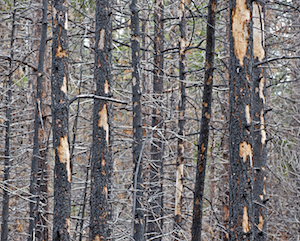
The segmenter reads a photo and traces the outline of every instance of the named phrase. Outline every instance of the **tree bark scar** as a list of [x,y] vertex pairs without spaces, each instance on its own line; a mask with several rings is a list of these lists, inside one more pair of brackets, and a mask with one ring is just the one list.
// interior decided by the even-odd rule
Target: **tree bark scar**
[[107,94],[109,93],[109,87],[110,87],[106,78],[104,85],[104,93]]
[[58,48],[57,46],[55,57],[63,58],[64,57],[68,57],[67,52],[67,50],[63,50],[60,44],[58,44]]
[[60,162],[65,164],[66,166],[67,171],[68,175],[68,181],[71,182],[71,176],[70,159],[70,155],[69,148],[68,137],[67,135],[63,137],[60,137],[60,144],[57,148],[58,155],[59,159]]
[[253,2],[253,52],[254,58],[257,58],[258,56],[259,61],[262,61],[263,60],[265,56],[265,52],[263,44],[264,34],[264,17],[262,11],[262,7],[260,3],[255,2],[254,4]]
[[260,214],[259,215],[259,222],[258,227],[261,232],[263,230],[264,220],[263,216]]
[[65,93],[67,96],[67,78],[65,75],[63,78],[63,83],[61,87],[61,91]]
[[250,109],[250,105],[246,105],[245,109],[245,113],[247,124],[250,125],[251,123]]
[[104,104],[102,109],[98,112],[99,118],[98,127],[102,127],[106,132],[106,140],[108,145],[109,143],[109,132],[108,115],[107,104]]
[[248,209],[246,205],[243,209],[243,222],[242,220],[243,232],[245,233],[249,232],[249,220]]
[[261,142],[263,146],[266,142],[266,136],[265,125],[264,114],[264,110],[261,110],[261,114],[260,118],[261,124],[260,128],[261,130]]
[[247,160],[248,155],[250,159],[250,165],[253,166],[253,160],[252,149],[251,144],[249,144],[245,141],[239,144],[239,156],[243,158],[244,164]]
[[105,43],[104,45],[105,41],[105,30],[103,27],[100,31],[99,45],[98,43],[99,47],[99,49],[103,51],[104,51],[104,49]]
[[234,39],[234,49],[235,53],[239,60],[240,65],[244,67],[244,57],[246,56],[248,45],[249,35],[250,37],[249,30],[249,25],[251,17],[251,15],[250,11],[247,7],[247,5],[246,0],[236,0],[236,5],[232,12],[232,35]]
[[94,239],[92,240],[95,241],[100,241],[104,240],[104,238],[102,235],[100,238],[100,235],[96,235]]

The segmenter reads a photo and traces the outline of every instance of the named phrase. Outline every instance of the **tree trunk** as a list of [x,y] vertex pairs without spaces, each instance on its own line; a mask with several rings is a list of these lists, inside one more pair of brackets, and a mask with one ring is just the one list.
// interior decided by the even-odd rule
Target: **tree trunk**
[[[254,199],[253,210],[254,208],[254,237],[256,241],[260,241],[267,240],[266,227],[266,172],[265,172],[267,152],[266,147],[266,138],[264,104],[265,106],[265,83],[266,81],[264,68],[260,67],[254,67],[252,81],[253,85],[252,92],[252,109],[251,113],[253,121],[253,155],[254,177],[253,193]],[[264,1],[253,2],[253,51],[254,65],[259,62],[265,59],[264,40],[263,36],[264,24]]]
[[143,205],[143,188],[142,165],[142,139],[143,135],[142,124],[141,98],[140,69],[140,37],[139,16],[137,6],[137,0],[133,0],[130,6],[131,12],[131,39],[132,61],[132,89],[133,97],[132,96],[133,107],[133,162],[135,166],[134,168],[133,179],[134,194],[133,197],[133,239],[139,241],[144,241],[144,213],[142,203]]
[[215,16],[217,8],[217,0],[210,0],[208,10],[207,30],[206,49],[206,58],[205,73],[204,84],[202,114],[200,136],[199,135],[198,151],[197,160],[196,179],[194,197],[193,221],[192,226],[192,241],[201,241],[202,217],[203,200],[204,192],[205,174],[207,158],[208,141],[209,137],[209,132],[211,113],[212,97],[213,75],[214,68],[215,34]]
[[162,182],[162,167],[163,169],[162,152],[163,147],[162,138],[159,129],[162,129],[162,120],[163,122],[161,111],[163,88],[163,75],[164,60],[162,52],[164,39],[163,32],[163,14],[164,4],[162,0],[155,0],[154,23],[154,36],[155,34],[154,43],[154,62],[155,66],[153,72],[154,73],[153,80],[153,92],[155,109],[153,107],[152,117],[153,139],[151,146],[151,154],[150,177],[150,188],[149,193],[150,199],[149,203],[150,207],[147,231],[149,239],[157,240],[161,240],[162,219],[161,217],[163,210]]
[[68,95],[68,45],[67,38],[68,18],[67,14],[68,6],[67,1],[61,1],[55,0],[52,2],[53,16],[53,27],[52,50],[52,79],[51,83],[52,103],[52,117],[53,139],[53,147],[55,151],[54,185],[54,201],[53,224],[53,240],[62,241],[70,240],[70,222],[71,200],[70,194],[71,188],[71,177],[72,179],[70,160],[69,140],[68,133],[68,116],[69,112]]
[[244,0],[245,1],[231,1],[230,7],[231,17],[231,21],[230,52],[231,56],[230,71],[230,205],[229,236],[230,240],[266,240],[266,225],[265,202],[266,189],[265,185],[266,139],[264,112],[265,97],[264,93],[265,89],[265,78],[263,69],[254,65],[263,60],[265,56],[265,51],[263,45],[263,34],[262,29],[264,25],[263,20],[264,7],[263,2],[258,3]]
[[230,197],[229,206],[230,211],[229,224],[229,240],[252,240],[253,235],[253,224],[252,187],[252,176],[253,160],[251,132],[252,132],[250,111],[251,105],[251,81],[252,73],[251,69],[252,65],[252,49],[251,38],[252,34],[250,22],[251,24],[252,1],[246,0],[230,0],[230,17],[231,21],[230,42],[230,68],[229,72],[230,78],[229,84],[230,88],[230,142],[230,188],[229,193]]
[[[178,126],[179,130],[178,134],[179,136],[178,140],[176,170],[176,183],[175,206],[175,222],[177,227],[180,228],[182,220],[182,204],[183,186],[183,182],[182,178],[184,177],[183,169],[184,165],[184,141],[183,139],[185,135],[184,131],[185,119],[185,91],[186,85],[185,81],[186,75],[185,76],[186,66],[186,58],[185,51],[188,44],[186,37],[187,33],[186,32],[186,19],[185,8],[187,1],[183,2],[179,1],[180,7],[180,30],[179,53],[179,66],[180,88],[179,87],[180,95],[180,99],[178,107],[179,115]],[[175,234],[179,237],[178,232]]]
[[[112,159],[110,145],[111,145],[110,126],[111,113],[110,112],[110,105],[108,101],[95,99],[94,101],[93,124],[93,141],[91,167],[91,186],[90,209],[90,227],[89,240],[106,240],[109,238],[110,232],[107,221],[111,213],[108,205],[109,185],[109,178],[112,165]],[[110,97],[111,95],[110,89],[111,81],[111,44],[112,40],[111,11],[111,2],[108,0],[96,0],[96,20],[95,43],[95,65],[94,76],[96,83],[96,95],[101,96]]]
[[153,141],[151,147],[151,160],[152,162],[150,166],[150,185],[149,196],[151,197],[148,224],[148,237],[157,240],[161,240],[162,219],[160,219],[163,211],[163,197],[161,192],[162,190],[162,169],[163,167],[162,154],[163,145],[161,135],[159,129],[162,129],[162,116],[161,111],[163,88],[163,72],[164,60],[162,52],[163,50],[163,14],[164,4],[162,0],[155,0],[154,25],[154,62],[155,66],[153,72],[153,90],[155,107],[152,113],[152,128],[156,128],[153,131]]
[[14,35],[16,15],[16,1],[14,1],[12,17],[12,26],[10,44],[10,51],[9,74],[8,79],[6,83],[7,92],[5,98],[6,110],[5,133],[5,149],[4,156],[5,154],[4,165],[4,171],[3,169],[4,174],[3,181],[4,185],[3,194],[2,217],[1,234],[1,240],[4,241],[8,240],[8,230],[9,208],[9,186],[8,184],[10,176],[10,167],[11,163],[10,158],[10,146],[11,124],[12,119],[11,116],[11,105],[12,93],[11,89],[13,82],[12,77],[13,63],[14,53],[13,49],[14,41]]
[[43,106],[43,92],[45,91],[43,87],[44,67],[44,58],[46,45],[47,35],[47,0],[43,0],[43,13],[41,38],[39,50],[39,55],[36,88],[35,118],[34,125],[34,137],[33,156],[31,166],[31,175],[30,192],[33,197],[30,203],[30,212],[29,235],[28,240],[30,241],[35,239],[36,237],[40,240],[48,240],[48,230],[45,228],[44,232],[42,227],[37,228],[37,223],[43,226],[47,226],[44,220],[40,214],[38,209],[40,200],[39,193],[39,189],[44,188],[44,183],[47,189],[47,181],[45,184],[41,179],[38,184],[38,177],[41,177],[42,167],[45,166],[42,162],[46,161],[44,158],[44,151],[41,150],[45,148],[45,138],[46,134],[42,125],[41,121],[44,121],[44,110],[42,110]]

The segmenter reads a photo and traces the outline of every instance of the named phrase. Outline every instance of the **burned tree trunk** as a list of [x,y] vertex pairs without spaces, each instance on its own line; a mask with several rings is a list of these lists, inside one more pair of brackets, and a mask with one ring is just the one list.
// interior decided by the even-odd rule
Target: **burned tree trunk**
[[266,81],[264,68],[260,67],[255,67],[255,64],[265,59],[264,40],[264,1],[258,1],[253,3],[253,21],[253,52],[254,64],[252,80],[253,85],[252,90],[252,107],[251,114],[253,122],[253,168],[254,174],[253,194],[254,202],[253,206],[254,216],[254,236],[255,240],[260,241],[267,240],[266,229],[266,174],[265,170],[267,153],[266,146],[265,113],[264,109],[265,101],[265,83]]
[[133,162],[135,166],[133,174],[133,185],[134,189],[133,202],[133,239],[139,241],[144,241],[144,213],[142,203],[143,205],[143,191],[142,162],[142,139],[143,135],[142,124],[141,96],[140,66],[140,37],[139,16],[137,6],[137,0],[133,0],[130,6],[131,12],[131,39],[132,61],[132,90],[133,98],[132,96],[133,112]]
[[192,241],[201,241],[202,217],[203,200],[204,192],[205,174],[207,158],[207,154],[209,134],[210,120],[211,116],[212,94],[213,79],[214,63],[215,39],[215,18],[217,7],[217,0],[210,0],[209,4],[208,13],[207,27],[206,50],[206,56],[205,75],[204,82],[203,101],[202,112],[201,127],[198,146],[196,177],[194,196],[193,220],[192,227]]
[[[110,234],[107,221],[109,217],[110,213],[108,201],[109,187],[109,178],[112,165],[112,160],[110,146],[111,142],[110,129],[110,104],[104,100],[94,99],[93,122],[93,140],[91,166],[91,186],[90,209],[90,227],[89,240],[107,240]],[[96,0],[96,20],[95,43],[95,65],[94,76],[96,84],[96,95],[100,96],[109,97],[111,96],[110,88],[111,82],[111,43],[112,39],[111,12],[111,1],[107,0]]]
[[185,51],[188,44],[187,38],[186,27],[186,20],[185,9],[186,1],[179,1],[180,7],[180,25],[179,23],[180,30],[179,53],[179,66],[180,88],[179,87],[180,95],[180,99],[178,107],[179,115],[178,125],[179,129],[178,136],[179,134],[177,151],[176,174],[176,183],[175,206],[175,222],[178,228],[181,226],[182,218],[182,204],[183,186],[183,182],[182,178],[184,177],[183,169],[184,161],[184,139],[185,132],[184,134],[185,116],[185,107],[186,109],[185,103],[186,99],[185,92],[186,85],[185,81],[186,75],[185,76],[186,62],[186,58]]
[[230,122],[229,126],[230,138],[230,178],[229,182],[230,188],[229,193],[230,197],[229,206],[230,215],[229,222],[229,240],[249,240],[252,236],[253,228],[252,183],[253,154],[252,149],[252,124],[250,112],[251,106],[251,99],[252,59],[251,55],[253,50],[252,45],[251,17],[252,9],[252,1],[248,0],[230,0],[230,20],[231,25],[230,38],[230,67],[229,71],[230,103]]
[[163,211],[162,179],[163,165],[163,144],[159,129],[161,129],[163,125],[162,121],[163,121],[161,110],[163,89],[163,69],[164,65],[163,48],[164,37],[163,34],[163,16],[164,4],[162,0],[155,0],[154,23],[154,62],[155,66],[153,70],[153,86],[154,106],[152,113],[153,140],[151,146],[151,154],[150,177],[150,188],[149,192],[150,200],[149,204],[150,206],[147,230],[149,240],[150,239],[157,240],[161,240],[161,230],[163,221],[162,217]]
[[262,68],[255,67],[255,63],[260,61],[264,58],[263,37],[261,29],[263,25],[262,18],[263,9],[262,2],[257,3],[249,0],[230,0],[231,33],[230,40],[230,198],[229,207],[230,211],[229,228],[229,240],[266,240],[266,235],[263,231],[265,228],[265,218],[264,202],[266,193],[264,183],[264,173],[266,153],[265,145],[266,143],[266,137],[264,115],[264,105],[265,101],[264,90],[265,77]]
[[51,82],[52,104],[52,117],[53,139],[53,147],[55,151],[54,185],[54,202],[53,225],[53,240],[65,241],[70,240],[70,222],[71,200],[70,196],[71,186],[71,172],[68,129],[68,116],[69,112],[68,95],[68,45],[67,38],[68,18],[67,14],[68,6],[67,1],[61,1],[55,0],[52,2],[53,16],[53,27],[52,50],[52,78]]
[[46,45],[47,35],[47,0],[43,0],[43,11],[42,28],[40,45],[39,50],[39,55],[37,75],[36,90],[35,106],[34,137],[33,156],[31,166],[31,175],[30,192],[33,197],[30,203],[30,212],[29,235],[28,240],[30,241],[36,238],[40,240],[48,240],[48,230],[41,227],[36,228],[38,223],[42,226],[47,226],[44,219],[41,216],[39,212],[40,193],[39,190],[45,188],[43,180],[38,181],[38,177],[41,177],[41,172],[44,172],[44,168],[40,168],[46,166],[42,162],[46,161],[44,158],[44,153],[45,144],[45,135],[44,131],[42,127],[42,123],[44,114],[42,110],[43,108],[43,95],[44,87],[43,89],[44,65],[44,58]]
[[5,149],[4,156],[5,154],[4,164],[4,168],[3,173],[4,171],[3,182],[4,185],[3,192],[2,219],[1,232],[1,240],[4,241],[8,240],[8,230],[9,208],[9,186],[8,184],[10,176],[10,167],[11,163],[10,156],[11,152],[10,151],[10,147],[11,125],[12,120],[11,113],[11,107],[12,93],[11,89],[13,82],[12,77],[13,63],[14,53],[13,49],[14,41],[14,35],[16,15],[16,1],[14,1],[12,19],[12,25],[10,43],[10,51],[9,72],[8,79],[5,85],[7,89],[5,98],[6,110],[5,133]]

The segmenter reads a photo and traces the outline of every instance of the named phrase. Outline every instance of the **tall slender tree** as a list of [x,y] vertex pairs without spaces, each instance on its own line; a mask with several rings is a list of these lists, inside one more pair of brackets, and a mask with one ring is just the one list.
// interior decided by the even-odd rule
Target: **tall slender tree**
[[178,106],[179,115],[178,124],[179,130],[178,134],[179,136],[178,140],[176,170],[176,183],[175,206],[175,222],[180,228],[182,219],[182,206],[183,184],[183,179],[184,175],[183,171],[184,163],[184,138],[185,132],[184,134],[185,118],[185,107],[186,95],[185,91],[186,87],[186,73],[185,75],[186,67],[186,48],[188,44],[187,38],[186,17],[185,9],[186,7],[187,1],[183,1],[179,0],[180,10],[180,19],[179,26],[180,30],[179,53],[179,71],[180,85],[179,89],[180,93],[180,100]]
[[70,160],[69,140],[68,133],[69,114],[68,91],[68,41],[67,37],[68,21],[68,3],[64,0],[52,0],[53,18],[52,56],[51,92],[52,94],[52,117],[53,139],[53,147],[55,151],[54,184],[54,201],[53,224],[53,240],[65,241],[70,240],[70,231],[71,225],[70,221],[71,201],[70,190],[71,192],[71,177],[72,179]]
[[263,33],[262,29],[263,23],[263,2],[255,2],[248,0],[230,0],[230,21],[231,25],[230,38],[230,119],[230,194],[229,208],[230,210],[229,227],[229,240],[265,240],[267,235],[263,232],[265,228],[265,212],[263,207],[266,193],[264,183],[264,173],[266,153],[265,147],[266,141],[266,136],[264,116],[264,106],[265,100],[264,91],[265,80],[264,73],[262,68],[257,68],[257,62],[263,61],[265,54],[263,43]]
[[46,46],[47,36],[47,7],[48,3],[47,0],[43,0],[43,10],[41,39],[39,49],[39,55],[37,75],[36,88],[35,109],[34,132],[34,139],[33,154],[31,166],[30,192],[32,196],[32,202],[30,202],[30,211],[29,234],[28,241],[32,240],[36,237],[39,239],[48,240],[47,229],[43,232],[41,227],[37,228],[37,222],[44,226],[46,226],[39,212],[39,203],[40,199],[39,194],[39,190],[43,186],[42,179],[38,184],[38,178],[40,173],[44,171],[41,167],[46,166],[40,163],[45,161],[44,156],[44,145],[45,135],[43,127],[42,129],[42,124],[44,113],[41,111],[43,107],[43,92],[45,91],[43,87],[44,67],[44,59]]
[[153,140],[151,146],[151,154],[150,177],[150,188],[149,192],[150,200],[149,204],[150,206],[148,224],[147,230],[148,238],[152,238],[155,240],[161,240],[161,231],[163,220],[161,217],[163,213],[162,177],[163,165],[163,152],[162,154],[163,147],[162,138],[159,129],[162,129],[163,121],[161,110],[163,89],[163,69],[164,65],[163,46],[164,41],[163,20],[164,2],[161,0],[155,0],[154,7],[155,5],[154,16],[154,58],[153,81],[153,85],[154,107],[152,113]]
[[[91,166],[91,186],[90,209],[90,227],[89,240],[107,240],[110,234],[110,232],[107,221],[110,215],[108,200],[109,190],[109,173],[112,166],[112,161],[110,145],[111,140],[110,131],[110,121],[111,117],[109,101],[94,99],[93,120],[93,140]],[[101,96],[108,97],[111,95],[110,88],[112,75],[111,74],[111,53],[112,33],[111,10],[111,1],[107,0],[96,0],[96,20],[95,43],[95,63],[94,77],[96,84],[96,95]]]
[[203,200],[204,192],[205,174],[207,159],[207,154],[209,134],[212,100],[213,75],[214,67],[215,43],[215,22],[217,7],[217,0],[210,0],[208,7],[207,27],[206,48],[206,54],[205,75],[204,82],[203,101],[202,112],[201,127],[198,145],[197,165],[196,174],[196,178],[194,196],[193,220],[192,227],[192,241],[201,241],[202,217]]
[[252,21],[253,25],[253,57],[254,61],[252,81],[253,85],[252,90],[252,108],[251,113],[253,125],[253,182],[253,193],[254,225],[254,236],[255,240],[260,241],[267,240],[266,225],[266,169],[266,159],[267,153],[266,146],[267,142],[266,139],[265,116],[265,105],[266,101],[265,94],[266,73],[263,67],[256,65],[265,59],[264,38],[264,17],[265,1],[255,1],[253,5]]
[[5,154],[4,165],[4,172],[3,181],[4,185],[3,192],[2,218],[1,233],[1,240],[4,241],[8,240],[8,230],[9,208],[9,186],[8,184],[10,176],[11,154],[10,142],[12,117],[11,116],[11,105],[12,93],[11,89],[13,82],[12,76],[13,72],[13,67],[14,52],[13,48],[14,44],[14,38],[16,15],[16,0],[14,0],[12,15],[12,25],[10,43],[10,52],[9,71],[8,78],[5,84],[7,89],[5,98],[6,110],[5,133],[5,149],[4,156]]
[[130,7],[131,11],[131,40],[132,62],[132,87],[133,121],[133,162],[135,166],[134,168],[133,179],[134,194],[133,197],[133,213],[134,217],[133,224],[133,236],[134,240],[143,241],[144,239],[144,222],[143,199],[143,190],[142,163],[142,139],[143,135],[142,124],[141,96],[140,65],[140,40],[139,11],[137,7],[137,0],[132,0]]

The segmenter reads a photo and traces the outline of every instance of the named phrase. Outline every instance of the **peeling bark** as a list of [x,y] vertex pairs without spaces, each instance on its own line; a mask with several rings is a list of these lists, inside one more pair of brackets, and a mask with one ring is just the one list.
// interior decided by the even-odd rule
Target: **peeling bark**
[[66,27],[68,6],[66,1],[60,1],[56,0],[52,2],[53,14],[53,27],[52,60],[52,78],[51,82],[52,104],[52,115],[53,137],[53,147],[55,151],[54,185],[54,201],[53,224],[53,240],[65,241],[70,240],[70,222],[71,200],[70,194],[71,188],[71,174],[70,155],[68,135],[68,120],[69,108],[67,92],[68,78],[68,59],[67,54],[68,48],[67,35],[67,31]]
[[[107,240],[110,235],[110,230],[107,222],[111,215],[110,206],[108,202],[110,183],[110,174],[112,166],[110,126],[111,112],[111,104],[105,100],[94,99],[93,120],[93,141],[92,148],[91,171],[91,186],[90,209],[90,223],[89,240]],[[111,22],[111,2],[107,0],[96,0],[96,15],[95,48],[94,78],[96,83],[96,95],[98,96],[111,97],[110,87],[111,83],[111,45],[112,37],[111,33],[112,29]]]
[[249,240],[252,236],[253,223],[252,182],[252,170],[251,165],[253,161],[252,144],[252,122],[250,114],[251,112],[251,91],[252,85],[251,81],[252,71],[252,33],[251,23],[252,1],[248,0],[230,0],[231,27],[230,38],[230,79],[229,83],[230,89],[230,125],[229,129],[230,135],[230,188],[229,193],[230,197],[229,204],[230,213],[229,220],[229,240]]
[[254,67],[256,62],[259,62],[264,59],[265,54],[263,46],[263,34],[262,30],[263,22],[263,2],[255,2],[248,0],[230,0],[231,24],[230,49],[230,162],[230,207],[229,236],[230,240],[266,240],[266,233],[261,230],[265,228],[264,197],[265,193],[264,170],[266,158],[266,150],[265,146],[266,138],[264,115],[264,85],[265,79],[263,69],[258,67]]
[[212,101],[213,74],[214,68],[215,40],[215,22],[217,6],[217,0],[210,0],[208,10],[207,28],[206,51],[206,61],[203,97],[202,104],[203,102],[202,111],[201,127],[200,134],[198,144],[197,165],[196,174],[196,178],[194,196],[193,218],[192,229],[192,241],[201,241],[202,217],[203,200],[204,192],[205,174],[207,158],[207,152],[208,146],[210,121]]

